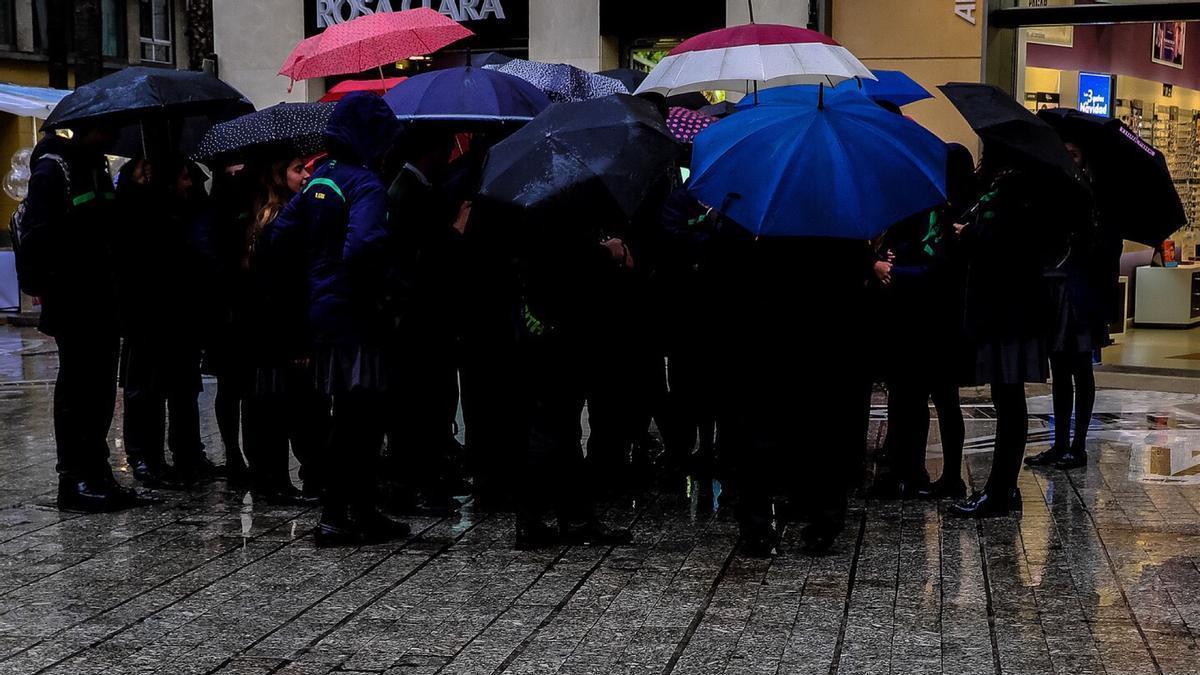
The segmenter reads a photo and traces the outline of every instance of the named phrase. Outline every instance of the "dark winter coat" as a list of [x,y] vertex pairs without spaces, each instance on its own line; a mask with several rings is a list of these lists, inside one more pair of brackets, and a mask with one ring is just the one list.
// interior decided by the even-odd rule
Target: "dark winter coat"
[[[41,297],[42,309],[39,326],[43,333],[54,336],[80,331],[99,333],[117,330],[119,313],[114,233],[119,221],[112,181],[103,154],[84,149],[72,142],[52,134],[37,144],[30,161],[31,175],[22,230],[38,232],[27,240],[22,252],[47,268],[48,284]],[[58,155],[67,162],[70,173],[68,194],[67,179],[56,161],[46,158],[47,153]]]
[[307,272],[308,320],[312,339],[316,344],[352,347],[381,344],[392,331],[384,307],[387,294],[389,236],[386,189],[374,168],[391,146],[399,131],[399,124],[383,100],[368,94],[346,96],[335,109],[324,132],[331,157],[315,171],[305,190],[288,204],[272,225],[263,232],[261,242],[272,249],[271,255],[296,256],[305,263]]
[[456,306],[461,297],[463,238],[452,226],[456,214],[448,197],[410,166],[405,164],[388,188],[389,223],[394,235],[391,255],[393,306],[399,321],[399,329],[405,338],[426,337],[447,344],[456,332],[455,323]]

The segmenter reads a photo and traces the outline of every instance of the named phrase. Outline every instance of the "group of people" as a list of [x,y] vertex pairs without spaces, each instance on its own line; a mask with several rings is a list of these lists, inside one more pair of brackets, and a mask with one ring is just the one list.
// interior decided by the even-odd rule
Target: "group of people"
[[[1094,393],[1091,352],[1105,342],[1102,284],[1115,281],[1110,243],[1081,189],[1065,198],[1041,169],[997,148],[986,148],[978,171],[965,147],[949,148],[947,204],[894,225],[881,239],[757,238],[690,195],[674,168],[653,186],[636,216],[621,221],[590,202],[532,215],[475,196],[488,148],[501,137],[493,131],[459,133],[434,125],[402,125],[379,97],[355,93],[337,104],[325,130],[325,154],[313,160],[281,146],[201,168],[169,153],[124,164],[114,185],[102,156],[114,133],[104,122],[80,123],[70,139],[50,133],[34,151],[29,194],[19,214],[21,286],[42,298],[41,329],[57,340],[60,364],[54,407],[61,508],[103,512],[138,505],[143,499],[113,479],[106,440],[120,382],[124,399],[124,447],[131,473],[147,486],[183,487],[220,478],[269,502],[320,502],[323,512],[314,536],[321,545],[355,545],[404,537],[409,529],[393,515],[457,507],[456,496],[474,492],[478,508],[516,510],[516,546],[628,543],[631,532],[602,523],[599,498],[653,472],[706,472],[723,477],[748,551],[767,554],[775,545],[779,521],[803,521],[806,548],[828,550],[844,526],[849,493],[862,483],[872,386],[881,379],[889,392],[889,428],[875,493],[895,497],[958,498],[949,511],[966,517],[998,514],[1021,508],[1016,481],[1025,448],[1025,383],[1046,381],[1049,363],[1055,379],[1056,443],[1030,462],[1067,468],[1086,464],[1085,435]],[[967,384],[990,384],[997,417],[995,461],[986,489],[969,497],[961,473],[964,433],[957,388]],[[224,448],[224,466],[211,463],[201,442],[199,399],[202,371],[216,376],[215,416]],[[946,468],[935,482],[924,469],[931,397],[938,412]],[[289,450],[300,463],[300,489],[291,482]],[[457,441],[460,402],[466,449]],[[584,409],[590,434],[582,447]]]

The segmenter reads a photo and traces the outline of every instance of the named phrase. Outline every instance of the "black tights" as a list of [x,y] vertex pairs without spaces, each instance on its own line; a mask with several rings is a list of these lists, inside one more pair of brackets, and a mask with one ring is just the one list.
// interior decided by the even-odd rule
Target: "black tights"
[[931,391],[931,397],[937,413],[944,458],[942,481],[953,482],[961,479],[961,470],[965,437],[965,424],[960,404],[959,389],[956,383],[934,385]]
[[[1064,450],[1069,447],[1084,449],[1095,402],[1095,383],[1092,356],[1090,352],[1052,354],[1050,360],[1053,382],[1054,446]],[[1074,412],[1074,442],[1072,445],[1070,433],[1072,412]]]
[[1027,408],[1023,382],[1014,384],[992,384],[991,389],[993,403],[996,413],[996,432],[992,468],[985,491],[991,494],[1003,496],[1016,485],[1026,445],[1026,436],[1028,427],[1027,416]]

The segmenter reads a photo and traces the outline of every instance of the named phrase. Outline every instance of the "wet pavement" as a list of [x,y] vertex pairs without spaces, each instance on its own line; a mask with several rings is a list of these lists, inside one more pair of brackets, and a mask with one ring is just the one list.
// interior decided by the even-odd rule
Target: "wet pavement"
[[[118,514],[78,515],[53,509],[52,382],[56,361],[53,345],[30,330],[0,327],[0,671],[10,673],[681,673],[1200,673],[1200,395],[1101,391],[1093,424],[1092,463],[1085,471],[1022,472],[1024,515],[975,523],[944,518],[935,504],[856,500],[848,529],[828,557],[802,557],[796,530],[785,532],[781,555],[769,560],[745,558],[735,549],[736,527],[704,490],[608,505],[608,518],[632,525],[636,542],[626,547],[512,551],[512,516],[474,514],[469,505],[453,517],[412,519],[417,538],[393,545],[334,550],[316,549],[309,534],[317,515],[313,509],[264,507],[218,483],[192,493],[161,491],[162,504]],[[981,400],[968,407],[969,473],[978,486],[986,478],[993,412]],[[1050,401],[1039,388],[1030,404],[1032,438],[1047,443]],[[213,458],[221,458],[210,415],[203,430]],[[114,459],[121,481],[130,483],[114,436]],[[885,422],[877,409],[871,435],[877,442]],[[201,405],[211,409],[211,383],[207,383]],[[929,467],[940,469],[935,445]]]

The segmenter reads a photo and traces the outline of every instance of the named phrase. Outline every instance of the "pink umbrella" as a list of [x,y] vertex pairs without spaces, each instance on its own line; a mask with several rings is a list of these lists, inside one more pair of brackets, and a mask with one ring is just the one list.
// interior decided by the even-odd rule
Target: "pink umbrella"
[[345,80],[331,87],[319,101],[324,102],[331,102],[339,100],[352,92],[363,91],[374,93],[381,96],[395,86],[408,79],[407,77],[394,77],[381,80]]
[[685,41],[672,50],[654,69],[638,88],[636,93],[655,92],[668,95],[701,90],[752,91],[761,88],[793,84],[825,84],[832,86],[847,79],[858,78],[875,79],[874,75],[851,53],[828,36],[812,30],[784,25],[752,23],[703,33]]
[[361,16],[345,23],[332,26],[321,33],[299,43],[286,60],[279,74],[287,76],[293,81],[318,77],[357,73],[418,55],[429,54],[474,33],[453,20],[428,7],[396,12],[383,12]]
[[665,123],[678,141],[685,143],[692,143],[697,134],[718,120],[718,118],[710,116],[683,107],[671,107]]

